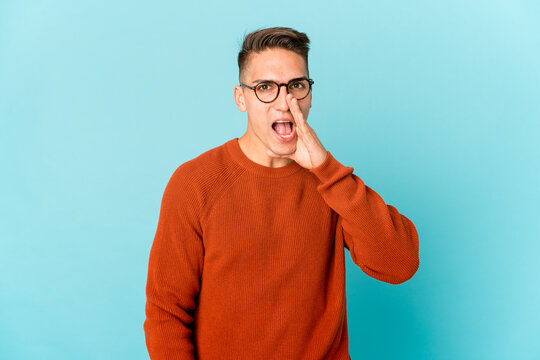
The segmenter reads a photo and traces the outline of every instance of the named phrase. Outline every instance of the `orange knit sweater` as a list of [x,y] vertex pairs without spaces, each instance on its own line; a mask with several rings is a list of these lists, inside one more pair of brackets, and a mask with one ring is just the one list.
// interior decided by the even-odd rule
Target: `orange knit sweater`
[[156,233],[149,257],[144,328],[148,352],[152,360],[193,359],[210,360],[229,359],[349,359],[345,280],[345,247],[349,250],[352,260],[368,275],[383,282],[398,284],[411,278],[419,267],[418,236],[414,225],[353,174],[353,168],[342,165],[328,152],[325,162],[309,171],[293,161],[281,168],[270,168],[251,161],[240,148],[237,137],[179,166],[172,175],[164,191]]

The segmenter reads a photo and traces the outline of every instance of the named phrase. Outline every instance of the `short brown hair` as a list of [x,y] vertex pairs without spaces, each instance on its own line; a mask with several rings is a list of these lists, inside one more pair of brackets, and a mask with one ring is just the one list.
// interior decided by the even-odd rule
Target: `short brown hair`
[[281,48],[292,51],[302,56],[305,62],[306,69],[309,76],[308,65],[308,56],[310,40],[306,34],[287,27],[270,27],[256,30],[244,36],[242,47],[238,55],[239,78],[241,79],[242,74],[247,64],[250,53],[257,53],[269,48]]

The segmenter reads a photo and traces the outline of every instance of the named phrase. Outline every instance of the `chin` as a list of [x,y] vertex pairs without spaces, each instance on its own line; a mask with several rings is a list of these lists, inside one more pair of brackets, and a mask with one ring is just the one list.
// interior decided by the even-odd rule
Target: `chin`
[[[294,153],[296,150],[296,140],[293,140],[287,143],[279,143],[279,142],[271,147],[271,150],[278,154],[286,155]],[[274,148],[276,149],[274,151],[273,147]]]

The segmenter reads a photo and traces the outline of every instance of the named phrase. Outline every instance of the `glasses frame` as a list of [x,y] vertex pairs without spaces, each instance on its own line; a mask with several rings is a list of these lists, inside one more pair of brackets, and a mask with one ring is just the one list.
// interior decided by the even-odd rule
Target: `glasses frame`
[[[310,78],[304,77],[300,77],[302,78],[297,78],[293,79],[286,83],[278,83],[274,81],[270,80],[265,80],[258,83],[254,86],[249,86],[240,82],[239,85],[252,90],[253,90],[258,100],[264,103],[270,103],[276,100],[279,96],[280,90],[282,86],[286,86],[287,92],[289,95],[289,89],[288,87],[291,82],[302,80],[307,80],[309,84],[309,89],[306,95],[307,96],[305,96],[301,98],[297,98],[297,100],[301,100],[305,98],[309,95],[312,90],[312,86],[315,82]],[[266,83],[269,82],[276,84],[278,89],[275,98],[270,101],[264,101],[259,98],[256,91],[256,87],[260,84],[262,83]]]

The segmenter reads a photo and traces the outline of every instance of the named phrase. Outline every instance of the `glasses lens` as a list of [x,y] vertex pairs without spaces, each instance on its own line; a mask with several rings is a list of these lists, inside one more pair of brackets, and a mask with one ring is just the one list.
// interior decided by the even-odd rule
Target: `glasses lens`
[[258,84],[255,88],[256,94],[258,98],[262,101],[270,101],[274,100],[278,91],[278,88],[276,84],[272,82],[265,82]]
[[301,99],[307,96],[309,92],[309,84],[308,80],[303,79],[301,80],[296,80],[290,83],[288,87],[289,91],[295,98],[300,99]]

